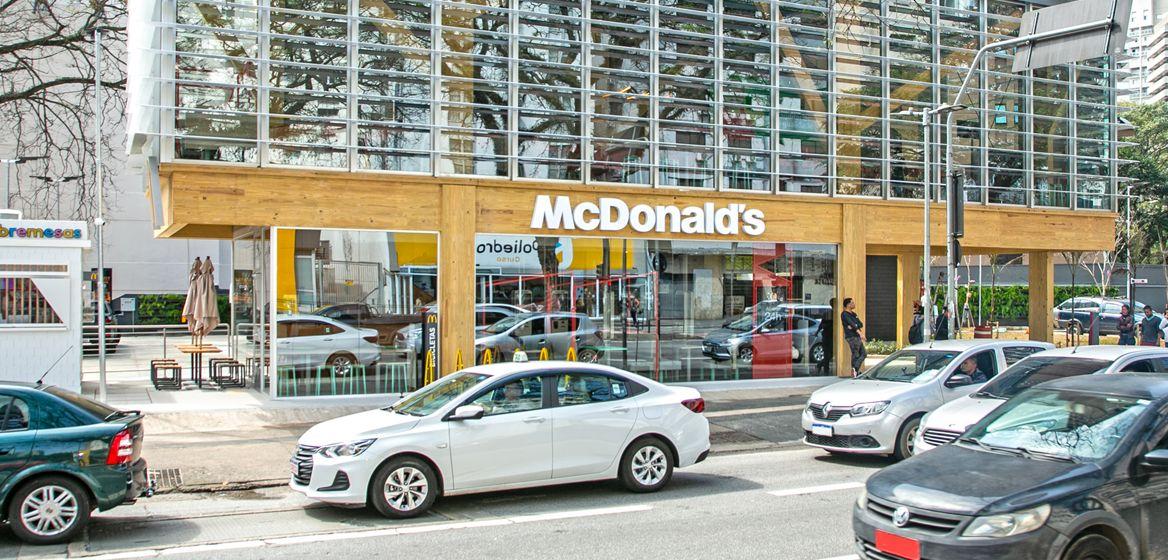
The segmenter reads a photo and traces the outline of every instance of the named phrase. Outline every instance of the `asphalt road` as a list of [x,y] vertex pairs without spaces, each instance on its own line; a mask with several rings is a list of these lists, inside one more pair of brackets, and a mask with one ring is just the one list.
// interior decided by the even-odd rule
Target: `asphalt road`
[[561,559],[627,558],[722,558],[835,559],[853,554],[849,513],[862,480],[888,462],[881,459],[840,459],[815,450],[796,448],[752,453],[723,454],[690,468],[677,471],[671,484],[658,494],[629,494],[612,481],[442,499],[432,514],[410,521],[390,521],[365,510],[344,510],[312,503],[282,487],[242,493],[162,496],[97,515],[85,539],[65,547],[22,548],[5,528],[0,531],[0,557],[88,557],[106,560],[155,557],[256,559],[281,558],[351,558],[374,553],[416,559],[449,559],[463,552],[468,558]]

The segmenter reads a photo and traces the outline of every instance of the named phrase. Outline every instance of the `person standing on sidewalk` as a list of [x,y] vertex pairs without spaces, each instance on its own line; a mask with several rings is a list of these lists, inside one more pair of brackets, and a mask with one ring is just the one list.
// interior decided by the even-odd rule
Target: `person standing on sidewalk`
[[836,304],[836,298],[831,298],[829,303],[830,308],[824,312],[822,316],[814,337],[818,337],[820,341],[821,353],[821,358],[816,365],[816,373],[819,375],[828,375],[830,370],[830,365],[832,361],[834,353],[834,311]]
[[913,307],[913,312],[911,324],[908,334],[908,340],[909,344],[919,344],[924,342],[923,331],[923,308],[919,302],[914,302]]
[[949,326],[951,314],[949,308],[945,306],[937,318],[934,327],[934,340],[938,341],[949,340]]
[[1140,339],[1140,345],[1156,347],[1160,346],[1160,342],[1164,337],[1164,323],[1162,319],[1154,314],[1153,308],[1149,305],[1144,306],[1145,315],[1139,323]]
[[1117,320],[1117,329],[1119,336],[1119,345],[1127,345],[1125,346],[1135,345],[1135,325],[1134,318],[1128,305],[1124,304],[1121,308],[1121,313]]
[[851,364],[854,377],[861,373],[866,356],[865,339],[863,332],[864,325],[855,312],[855,302],[851,297],[843,299],[844,310],[841,314],[841,323],[843,327],[845,340],[851,353]]

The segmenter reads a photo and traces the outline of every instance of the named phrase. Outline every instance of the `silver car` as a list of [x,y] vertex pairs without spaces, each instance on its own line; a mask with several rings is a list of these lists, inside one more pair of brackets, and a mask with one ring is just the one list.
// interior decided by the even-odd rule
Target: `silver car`
[[830,385],[813,392],[801,417],[805,444],[837,453],[851,453],[891,455],[901,460],[912,455],[914,442],[922,417],[943,404],[970,394],[985,382],[1007,368],[1009,364],[1037,352],[1055,347],[1049,343],[1025,341],[975,340],[951,340],[913,345],[894,353],[859,377]]
[[570,347],[575,346],[578,360],[582,362],[592,362],[599,358],[603,350],[599,328],[586,315],[580,314],[552,312],[529,312],[508,317],[486,328],[475,341],[475,354],[481,358],[486,349],[492,352],[494,362],[510,360],[515,350],[521,348],[533,359],[545,348],[549,351],[551,359],[564,359]]
[[923,419],[914,446],[914,452],[920,453],[954,441],[976,423],[1006,401],[1027,388],[1051,380],[1080,375],[1128,372],[1154,373],[1168,375],[1168,349],[1133,346],[1084,346],[1075,348],[1062,348],[1037,353],[1016,364],[966,398],[956,399],[934,410]]
[[319,366],[330,366],[338,376],[348,375],[357,364],[372,367],[381,359],[381,348],[377,343],[379,334],[377,330],[365,328],[356,328],[326,317],[306,314],[277,315],[276,330],[278,364],[282,367],[287,366],[310,369]]

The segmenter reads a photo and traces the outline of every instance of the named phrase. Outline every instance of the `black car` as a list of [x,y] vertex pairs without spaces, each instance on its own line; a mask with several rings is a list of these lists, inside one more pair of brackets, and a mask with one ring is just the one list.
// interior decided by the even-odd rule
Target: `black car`
[[[1065,300],[1053,310],[1056,329],[1067,329],[1073,332],[1083,332],[1088,329],[1093,319],[1099,323],[1099,331],[1101,335],[1118,334],[1117,325],[1122,306],[1128,304],[1127,300],[1109,298],[1087,297],[1078,297]],[[1132,313],[1137,322],[1142,319],[1144,303],[1136,301]]]
[[1045,559],[1072,560],[1165,559],[1168,551],[1168,441],[1168,379],[1131,373],[1102,376],[1079,376],[1045,383],[1020,393],[969,429],[958,441],[884,469],[870,477],[854,509],[852,522],[860,558],[885,560],[960,559]]

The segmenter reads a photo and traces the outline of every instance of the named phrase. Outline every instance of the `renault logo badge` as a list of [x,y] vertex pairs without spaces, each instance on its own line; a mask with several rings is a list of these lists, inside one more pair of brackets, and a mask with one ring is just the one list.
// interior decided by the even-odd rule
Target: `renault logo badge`
[[897,508],[893,513],[892,519],[893,523],[896,527],[904,527],[910,522],[910,513],[908,509],[902,506]]

